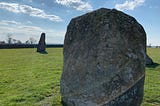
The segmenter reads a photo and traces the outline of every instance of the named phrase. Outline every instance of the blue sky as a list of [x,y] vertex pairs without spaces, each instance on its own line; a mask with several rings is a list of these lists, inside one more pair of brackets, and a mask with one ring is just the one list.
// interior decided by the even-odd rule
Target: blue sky
[[4,40],[6,41],[8,33],[9,35],[10,33],[14,39],[20,40],[24,42],[30,38],[31,37],[32,37],[38,41],[40,36],[41,32],[45,32],[47,37],[46,38],[46,42],[49,43],[54,43],[63,44],[65,32],[68,24],[72,18],[103,7],[112,9],[115,8],[124,12],[136,18],[139,23],[143,26],[146,32],[147,36],[147,44],[150,45],[160,45],[160,0],[0,0],[0,41]]

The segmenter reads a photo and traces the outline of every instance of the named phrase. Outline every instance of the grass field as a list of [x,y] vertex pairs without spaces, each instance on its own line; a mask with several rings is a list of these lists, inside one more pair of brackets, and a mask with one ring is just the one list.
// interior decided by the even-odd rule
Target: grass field
[[144,88],[145,86],[144,98],[142,106],[160,106],[160,48],[148,48],[147,51],[148,54],[153,60],[156,64],[155,64],[151,66],[147,66],[146,69],[146,73],[145,84]]
[[56,105],[54,106],[60,105],[61,98],[59,92],[59,84],[62,67],[63,63],[62,62],[63,57],[62,54],[62,48],[55,48],[53,49],[47,49],[48,54],[43,54],[35,53],[36,49],[0,49],[0,101],[0,106],[34,106],[34,105],[38,106],[47,105],[51,106],[52,105]]
[[[61,97],[59,91],[60,86],[59,81],[60,83],[60,77],[62,70],[63,65],[63,61],[62,48],[50,48],[48,49],[47,50],[48,54],[43,54],[35,53],[36,49],[0,49],[0,106],[61,106]],[[145,91],[144,98],[142,106],[160,106],[160,53],[160,49],[148,49],[147,51],[150,57],[154,58],[153,59],[157,64],[150,66],[147,67],[146,70]]]

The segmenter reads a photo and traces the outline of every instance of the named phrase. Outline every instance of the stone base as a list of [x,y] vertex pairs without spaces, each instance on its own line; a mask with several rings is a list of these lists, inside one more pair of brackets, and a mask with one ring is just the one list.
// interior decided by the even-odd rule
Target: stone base
[[123,94],[115,99],[104,105],[101,106],[140,106],[141,103],[143,99],[143,95],[144,85],[143,87],[145,78],[144,76],[143,78],[139,80],[136,84]]
[[[143,87],[144,83],[145,77],[142,77],[136,84],[124,93],[118,97],[111,101],[107,103],[97,104],[87,102],[89,103],[74,103],[74,100],[69,102],[70,101],[68,101],[64,98],[62,97],[62,102],[63,106],[140,106],[141,103],[143,99],[143,95],[144,85]],[[67,103],[64,101],[63,100],[66,100],[67,102]],[[77,99],[76,101],[78,101]]]

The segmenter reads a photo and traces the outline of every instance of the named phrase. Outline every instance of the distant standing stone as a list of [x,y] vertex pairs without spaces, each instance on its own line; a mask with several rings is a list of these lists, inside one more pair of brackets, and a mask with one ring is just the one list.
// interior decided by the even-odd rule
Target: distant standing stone
[[152,65],[153,64],[153,60],[147,55],[146,56],[146,65]]
[[140,106],[143,98],[143,92],[145,73],[146,47],[146,34],[143,28],[134,18],[114,9],[109,9],[101,8],[101,9],[91,12],[73,19],[69,23],[65,37],[64,46],[64,65],[60,84],[62,99],[63,104],[70,106]]
[[46,47],[45,38],[45,33],[42,33],[37,47],[37,52],[45,52]]

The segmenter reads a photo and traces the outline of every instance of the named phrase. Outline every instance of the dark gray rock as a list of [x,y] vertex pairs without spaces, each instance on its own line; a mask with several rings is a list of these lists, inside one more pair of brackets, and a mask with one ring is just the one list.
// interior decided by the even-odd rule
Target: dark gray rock
[[146,65],[153,65],[154,63],[152,59],[147,55],[146,56]]
[[72,19],[68,26],[67,31],[65,36],[64,47],[64,63],[63,72],[61,77],[61,81],[60,85],[61,89],[62,101],[65,105],[70,106],[140,106],[143,98],[143,90],[145,73],[146,41],[146,36],[145,32],[143,28],[134,18],[114,9],[110,10],[110,9],[101,8],[101,9],[91,12],[76,18]]
[[37,52],[47,52],[45,51],[46,49],[45,36],[45,33],[42,33],[37,47]]

